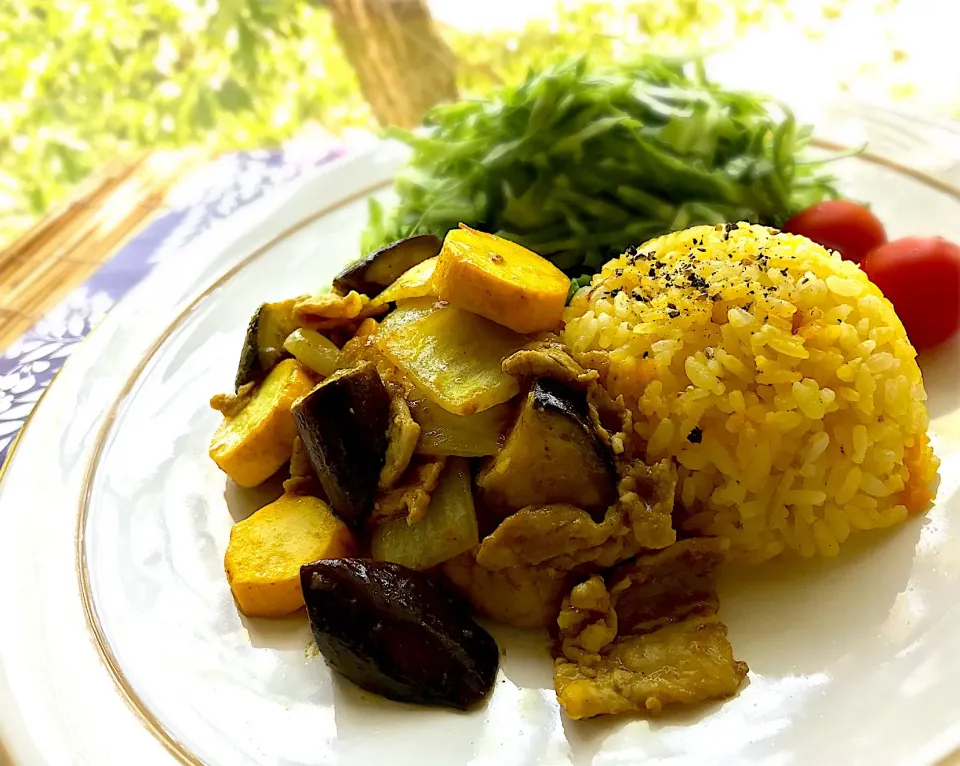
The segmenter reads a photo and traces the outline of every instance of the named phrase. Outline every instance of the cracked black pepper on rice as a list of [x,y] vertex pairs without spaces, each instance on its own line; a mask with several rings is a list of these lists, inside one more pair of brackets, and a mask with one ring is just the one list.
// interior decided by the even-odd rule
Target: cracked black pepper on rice
[[679,464],[678,523],[690,532],[729,538],[736,553],[749,560],[764,560],[791,549],[805,556],[834,555],[853,530],[894,526],[927,506],[938,463],[928,442],[926,396],[915,353],[893,308],[858,268],[802,237],[743,223],[697,227],[655,239],[608,262],[590,284],[577,292],[565,314],[564,341],[585,364],[594,363],[610,392],[633,410],[636,433],[645,440],[648,461],[672,457]]

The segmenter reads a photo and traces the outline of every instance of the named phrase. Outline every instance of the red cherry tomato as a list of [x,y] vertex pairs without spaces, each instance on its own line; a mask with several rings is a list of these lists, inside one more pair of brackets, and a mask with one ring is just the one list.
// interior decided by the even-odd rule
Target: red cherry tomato
[[866,207],[847,200],[831,200],[816,204],[804,210],[789,220],[783,228],[784,231],[801,235],[829,249],[838,251],[844,260],[860,263],[869,252],[887,241],[885,229],[879,219]]
[[863,265],[866,274],[891,302],[904,325],[911,342],[917,350],[929,348],[948,339],[960,329],[960,246],[939,237],[908,237],[885,244],[869,253]]

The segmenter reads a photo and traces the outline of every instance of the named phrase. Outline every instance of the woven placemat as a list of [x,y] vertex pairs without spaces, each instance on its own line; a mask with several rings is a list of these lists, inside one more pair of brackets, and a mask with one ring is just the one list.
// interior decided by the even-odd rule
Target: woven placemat
[[163,207],[167,189],[204,156],[195,151],[147,153],[132,159],[116,160],[83,182],[67,201],[54,207],[0,252],[0,353],[73,289],[80,285]]

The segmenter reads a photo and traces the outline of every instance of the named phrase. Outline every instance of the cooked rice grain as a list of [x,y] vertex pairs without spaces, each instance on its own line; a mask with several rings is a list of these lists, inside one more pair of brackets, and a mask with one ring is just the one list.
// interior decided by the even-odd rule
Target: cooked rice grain
[[927,440],[926,396],[914,349],[892,307],[858,267],[802,237],[743,223],[737,226],[697,227],[658,238],[607,263],[589,286],[579,290],[565,314],[564,342],[589,366],[585,352],[604,351],[610,356],[605,383],[614,397],[622,395],[635,414],[635,430],[646,442],[646,457],[652,461],[671,455],[679,465],[677,496],[679,523],[692,533],[727,537],[741,557],[760,562],[791,548],[805,556],[834,555],[853,530],[890,527],[928,506],[938,463]]

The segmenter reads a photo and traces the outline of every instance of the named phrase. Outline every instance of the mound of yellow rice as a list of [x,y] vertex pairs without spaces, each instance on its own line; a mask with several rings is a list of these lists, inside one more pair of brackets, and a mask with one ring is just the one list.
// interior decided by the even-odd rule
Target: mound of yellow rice
[[928,506],[938,463],[927,440],[926,395],[914,351],[892,306],[858,267],[804,238],[749,224],[693,228],[658,238],[607,263],[589,286],[578,291],[565,315],[564,340],[582,364],[596,368],[612,396],[622,396],[634,415],[636,433],[645,440],[648,461],[672,457],[678,463],[677,524],[695,534],[726,537],[740,557],[759,562],[791,549],[805,556],[835,555],[852,531],[893,526]]

